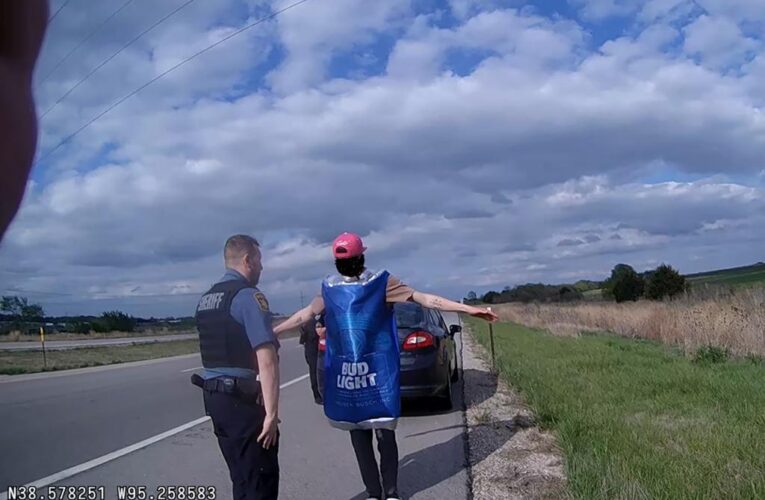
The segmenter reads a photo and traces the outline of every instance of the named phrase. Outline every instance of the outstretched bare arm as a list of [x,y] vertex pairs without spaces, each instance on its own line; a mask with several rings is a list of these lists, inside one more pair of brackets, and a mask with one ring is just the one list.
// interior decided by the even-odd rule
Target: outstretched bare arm
[[284,332],[300,326],[310,321],[315,315],[320,314],[324,311],[324,303],[322,297],[315,297],[309,305],[304,308],[299,310],[284,322],[274,327],[274,333],[278,335]]
[[412,296],[413,301],[427,308],[436,309],[443,311],[466,313],[479,318],[492,322],[499,320],[497,315],[488,308],[480,308],[453,301],[437,295],[419,292],[415,292]]

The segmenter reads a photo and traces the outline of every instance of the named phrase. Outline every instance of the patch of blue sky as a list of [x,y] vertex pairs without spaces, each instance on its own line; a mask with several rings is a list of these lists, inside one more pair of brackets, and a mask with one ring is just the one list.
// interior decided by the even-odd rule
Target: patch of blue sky
[[488,49],[461,47],[453,47],[447,50],[443,67],[462,77],[472,74],[481,63],[486,59],[496,54],[496,52]]
[[765,24],[761,21],[745,20],[738,24],[743,34],[747,37],[752,38],[758,40],[765,40]]
[[[664,165],[652,169],[638,179],[637,182],[645,184],[659,184],[669,182],[673,182],[686,183],[704,181],[719,183],[729,183],[750,186],[761,186],[765,180],[765,175],[761,174],[738,173],[719,173],[711,175],[709,172],[703,173],[695,173],[682,171],[674,167]],[[718,172],[722,172],[725,170],[721,167]]]
[[411,7],[415,16],[427,16],[431,26],[446,29],[452,29],[460,25],[460,21],[452,12],[448,2],[443,0],[412,0]]
[[[30,177],[36,185],[42,188],[52,181],[58,176],[62,165],[67,165],[69,169],[80,173],[84,173],[92,171],[107,164],[120,164],[120,159],[111,155],[119,148],[119,144],[113,141],[107,142],[100,146],[97,152],[85,160],[81,160],[75,165],[68,161],[62,159],[66,158],[67,149],[73,147],[78,149],[81,147],[75,144],[76,138],[74,142],[70,140],[48,158],[34,165]],[[46,154],[44,151],[38,154]]]
[[[469,15],[474,15],[481,11],[490,11],[496,9],[516,8],[521,12],[528,15],[537,15],[553,20],[570,20],[579,24],[589,34],[589,42],[593,48],[601,46],[605,42],[627,35],[634,35],[638,34],[634,14],[613,16],[600,20],[594,21],[586,19],[582,16],[579,9],[568,0],[497,0],[495,1],[478,1],[474,3],[475,7],[468,11]],[[415,12],[419,14],[440,14],[432,16],[431,23],[435,26],[446,29],[451,29],[459,25],[463,22],[449,6],[447,2],[440,0],[415,0],[414,5]]]
[[377,36],[370,42],[362,44],[356,44],[342,51],[336,51],[330,61],[328,68],[328,75],[332,78],[340,78],[357,80],[381,75],[385,73],[389,56],[398,38],[395,33],[384,33]]
[[708,174],[697,174],[684,172],[674,168],[666,167],[662,167],[638,179],[637,181],[642,184],[659,184],[671,182],[686,183],[699,181],[709,176]]
[[[275,36],[259,38],[261,44],[268,44],[267,56],[263,62],[249,66],[242,73],[238,81],[214,97],[232,103],[242,97],[258,91],[267,87],[267,75],[281,64],[287,55],[284,47]],[[265,19],[267,21],[250,29],[273,34],[277,31],[278,18],[268,19],[274,12],[275,6],[267,3],[231,2],[229,10],[221,14],[220,18],[216,20],[215,25],[223,26],[240,27]],[[210,95],[199,95],[195,101],[199,98],[211,97]],[[241,36],[249,36],[247,33]],[[225,46],[220,48],[225,50]]]
[[[636,12],[626,12],[595,20],[589,19],[582,15],[580,10],[569,0],[532,0],[524,3],[526,11],[552,19],[568,19],[576,22],[586,31],[589,37],[589,43],[592,48],[597,48],[610,40],[614,40],[625,36],[636,37],[644,30],[657,21],[653,20],[647,23],[639,18]],[[704,10],[697,4],[689,9],[684,6],[659,22],[680,29],[688,24],[694,19],[703,14]],[[667,51],[675,52],[682,47],[683,37],[678,37],[665,47]]]
[[765,170],[764,170],[758,174],[729,174],[723,175],[724,179],[728,182],[747,186],[758,187],[765,186]]
[[249,67],[240,75],[240,79],[225,92],[220,98],[228,102],[233,102],[247,95],[253,94],[268,88],[269,86],[267,78],[270,72],[277,68],[286,57],[286,51],[283,45],[274,43],[269,49],[267,56],[263,62]]
[[531,13],[554,19],[578,19],[578,11],[568,0],[533,0],[531,1],[523,2],[523,8],[525,12]]
[[113,141],[109,141],[100,146],[97,152],[88,159],[78,163],[76,170],[81,173],[89,172],[107,164],[117,164],[121,163],[120,158],[113,155],[114,152],[118,150],[119,144]]

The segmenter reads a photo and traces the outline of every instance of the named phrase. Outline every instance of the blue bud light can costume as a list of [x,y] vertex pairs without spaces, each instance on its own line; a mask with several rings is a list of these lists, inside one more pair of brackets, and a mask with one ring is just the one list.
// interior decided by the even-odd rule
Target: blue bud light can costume
[[324,405],[325,414],[333,426],[344,430],[365,429],[395,429],[400,413],[400,365],[398,339],[393,309],[386,303],[386,289],[389,273],[385,271],[373,273],[367,271],[357,280],[349,280],[338,275],[327,278],[322,284],[322,294],[325,306],[326,339]]

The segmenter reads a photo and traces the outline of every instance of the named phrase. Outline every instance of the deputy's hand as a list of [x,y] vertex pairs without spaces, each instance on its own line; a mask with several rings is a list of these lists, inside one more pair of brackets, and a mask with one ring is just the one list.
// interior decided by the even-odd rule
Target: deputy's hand
[[322,326],[317,326],[316,329],[317,334],[319,338],[325,338],[326,334],[326,327]]
[[490,322],[495,322],[499,320],[499,316],[490,309],[492,308],[483,308],[473,307],[469,314],[472,316],[480,318]]
[[268,449],[277,443],[278,437],[278,429],[279,419],[267,415],[264,420],[262,432],[257,439],[257,442],[261,444],[264,449]]

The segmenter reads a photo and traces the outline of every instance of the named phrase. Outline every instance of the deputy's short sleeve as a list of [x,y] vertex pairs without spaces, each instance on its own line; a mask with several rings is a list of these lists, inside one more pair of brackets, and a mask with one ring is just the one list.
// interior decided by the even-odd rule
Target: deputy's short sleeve
[[263,293],[253,288],[247,288],[239,291],[232,301],[231,308],[231,315],[236,321],[244,326],[251,345],[253,349],[267,343],[272,343],[278,348],[279,344],[272,328],[272,314],[270,311],[268,301]]
[[389,275],[388,278],[386,290],[386,302],[393,303],[402,302],[406,302],[410,300],[415,292],[415,290],[402,282],[393,275]]

